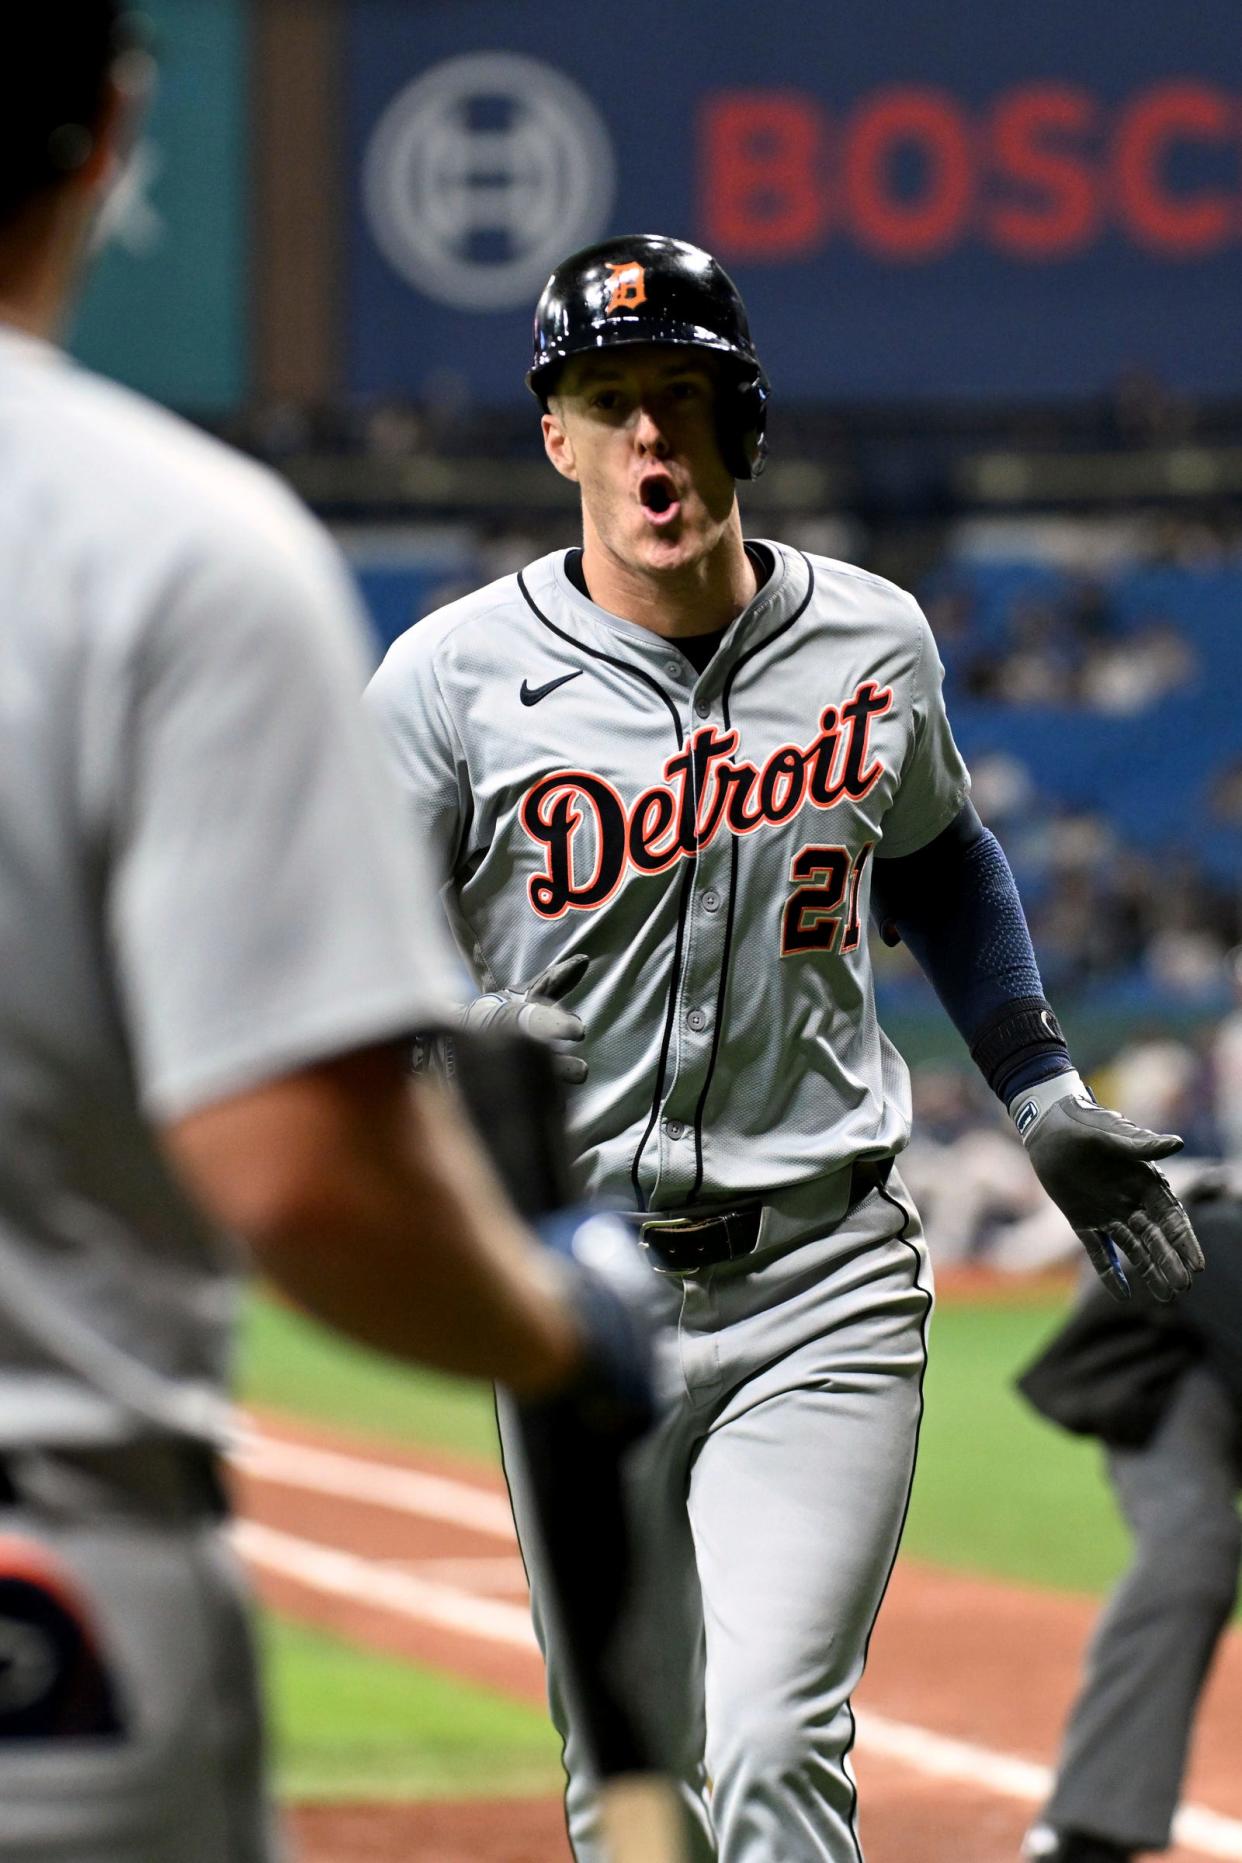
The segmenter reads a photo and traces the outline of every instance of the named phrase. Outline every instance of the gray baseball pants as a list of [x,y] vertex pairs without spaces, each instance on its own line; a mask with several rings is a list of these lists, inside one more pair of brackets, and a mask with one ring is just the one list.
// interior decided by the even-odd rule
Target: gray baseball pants
[[[660,1320],[663,1415],[654,1433],[635,1450],[629,1474],[639,1569],[633,1613],[624,1638],[627,1690],[683,1795],[695,1863],[860,1863],[855,1787],[848,1756],[855,1732],[850,1701],[896,1553],[914,1471],[932,1280],[917,1218],[896,1176],[830,1231],[683,1278],[651,1275],[652,1308]],[[552,1715],[565,1742],[568,1829],[578,1863],[604,1863],[590,1766],[566,1709],[561,1656],[542,1598],[537,1546],[520,1486],[512,1496],[533,1590],[536,1628],[546,1659]]]
[[1046,1820],[1059,1828],[1077,1828],[1137,1851],[1166,1848],[1181,1789],[1194,1714],[1213,1654],[1236,1598],[1242,1542],[1236,1499],[1242,1486],[1242,1423],[1235,1400],[1212,1372],[1198,1367],[1184,1376],[1152,1440],[1141,1449],[1109,1452],[1108,1471],[1135,1541],[1132,1561],[1100,1620],[1089,1650],[1085,1681],[1069,1722]]
[[21,1457],[16,1469],[17,1505],[0,1509],[0,1545],[11,1538],[49,1551],[69,1572],[95,1623],[104,1660],[116,1681],[125,1732],[118,1735],[0,1742],[0,1861],[10,1863],[274,1863],[278,1854],[262,1782],[263,1747],[258,1685],[244,1584],[221,1521],[204,1508],[201,1493],[179,1492],[168,1453],[134,1450]]

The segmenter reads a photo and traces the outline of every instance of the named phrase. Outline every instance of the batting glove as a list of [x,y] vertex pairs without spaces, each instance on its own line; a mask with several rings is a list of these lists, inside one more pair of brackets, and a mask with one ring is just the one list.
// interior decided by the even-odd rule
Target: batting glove
[[1042,1187],[1067,1218],[1107,1290],[1121,1301],[1130,1297],[1129,1283],[1120,1257],[1124,1255],[1157,1300],[1168,1304],[1204,1267],[1204,1256],[1184,1209],[1153,1162],[1181,1150],[1183,1141],[1176,1134],[1158,1134],[1140,1127],[1117,1112],[1098,1106],[1077,1073],[1071,1070],[1019,1093],[1008,1107]]
[[583,1041],[586,1032],[582,1020],[560,1002],[582,979],[590,959],[582,952],[556,960],[525,988],[504,988],[482,995],[469,1004],[462,1013],[462,1026],[470,1030],[515,1030],[549,1045],[554,1052],[556,1073],[565,1084],[579,1085],[587,1078],[588,1068],[585,1058],[568,1052],[567,1045]]

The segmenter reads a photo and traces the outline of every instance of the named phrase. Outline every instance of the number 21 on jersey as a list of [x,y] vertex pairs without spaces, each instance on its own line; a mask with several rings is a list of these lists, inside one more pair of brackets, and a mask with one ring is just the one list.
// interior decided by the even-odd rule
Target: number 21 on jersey
[[841,845],[807,845],[794,856],[790,868],[790,881],[798,883],[785,905],[782,917],[781,957],[813,952],[844,955],[856,949],[860,941],[859,892],[862,873],[875,843],[866,843],[851,862],[849,850]]

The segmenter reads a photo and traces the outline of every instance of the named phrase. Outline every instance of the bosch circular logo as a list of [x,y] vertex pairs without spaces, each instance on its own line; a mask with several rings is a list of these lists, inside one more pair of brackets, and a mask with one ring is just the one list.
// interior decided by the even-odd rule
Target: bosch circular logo
[[489,52],[456,57],[432,68],[398,94],[379,121],[366,157],[363,192],[372,232],[390,264],[418,290],[454,308],[493,312],[527,305],[561,257],[602,233],[612,203],[616,170],[608,131],[590,98],[562,73],[540,61],[516,54]]

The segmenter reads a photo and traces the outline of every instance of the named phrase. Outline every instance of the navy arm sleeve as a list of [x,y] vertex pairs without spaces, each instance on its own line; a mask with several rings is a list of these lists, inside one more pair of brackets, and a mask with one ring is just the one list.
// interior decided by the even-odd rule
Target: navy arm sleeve
[[1019,1090],[1071,1068],[1069,1052],[1044,997],[1038,965],[1013,875],[1001,846],[969,801],[944,831],[917,852],[874,863],[871,908],[887,943],[905,942],[935,988],[938,997],[998,1095],[1007,1102]]

